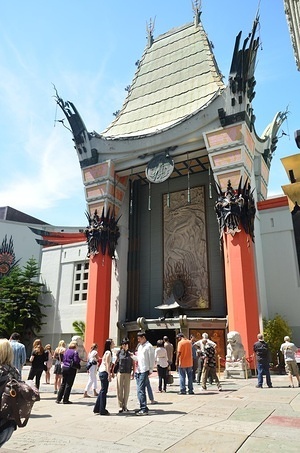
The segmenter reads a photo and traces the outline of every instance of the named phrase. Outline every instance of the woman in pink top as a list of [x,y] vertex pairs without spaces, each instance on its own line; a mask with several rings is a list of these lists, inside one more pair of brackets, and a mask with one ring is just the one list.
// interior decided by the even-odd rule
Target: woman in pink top
[[167,382],[168,360],[167,352],[164,346],[164,341],[162,340],[158,340],[157,343],[157,347],[155,351],[155,363],[157,366],[157,370],[159,378],[159,386],[158,388],[159,392],[162,392],[162,383],[163,385],[163,391],[166,392]]

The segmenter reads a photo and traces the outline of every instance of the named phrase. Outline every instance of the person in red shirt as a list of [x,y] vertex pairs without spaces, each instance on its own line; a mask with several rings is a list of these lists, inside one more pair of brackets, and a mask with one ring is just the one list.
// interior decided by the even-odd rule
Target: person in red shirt
[[186,377],[187,375],[188,387],[188,394],[194,394],[193,387],[193,365],[192,346],[192,342],[185,337],[182,333],[177,334],[178,343],[177,347],[176,366],[177,366],[180,380],[180,390],[179,394],[186,394]]

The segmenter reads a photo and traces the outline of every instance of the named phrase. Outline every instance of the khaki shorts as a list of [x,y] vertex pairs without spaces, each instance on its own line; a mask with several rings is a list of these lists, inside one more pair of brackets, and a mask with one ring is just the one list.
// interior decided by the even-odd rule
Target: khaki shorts
[[296,361],[287,361],[286,364],[286,372],[290,375],[294,376],[298,376],[299,375],[299,371],[298,366]]

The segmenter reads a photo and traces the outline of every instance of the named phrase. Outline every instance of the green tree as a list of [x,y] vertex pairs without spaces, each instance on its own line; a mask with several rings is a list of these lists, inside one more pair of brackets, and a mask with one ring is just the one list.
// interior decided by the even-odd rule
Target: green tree
[[47,292],[43,284],[38,282],[39,272],[39,267],[37,262],[34,258],[30,258],[22,269],[18,266],[12,269],[9,275],[5,276],[0,279],[0,302],[1,306],[0,315],[0,333],[2,336],[9,337],[13,331],[18,331],[22,337],[29,337],[36,336],[41,329],[45,315],[42,310],[47,306],[39,301],[39,297]]
[[79,335],[84,341],[85,331],[85,323],[83,321],[79,321],[77,320],[73,322],[72,325],[76,334]]
[[291,329],[285,319],[278,314],[273,318],[275,319],[268,320],[264,318],[263,321],[263,332],[265,341],[268,343],[272,356],[272,360],[273,364],[277,364],[277,353],[280,349],[280,347],[283,342],[284,336],[290,336],[291,338],[292,333]]

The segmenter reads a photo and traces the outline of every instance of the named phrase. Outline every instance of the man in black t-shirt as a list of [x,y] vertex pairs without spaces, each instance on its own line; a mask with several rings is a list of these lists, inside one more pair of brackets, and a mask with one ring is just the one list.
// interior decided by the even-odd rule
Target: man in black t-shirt
[[264,340],[263,334],[258,334],[257,337],[258,341],[254,344],[253,349],[256,355],[257,370],[258,376],[258,381],[257,388],[263,388],[263,375],[267,376],[266,377],[267,386],[272,389],[272,384],[270,376],[269,365],[270,353],[268,345]]

